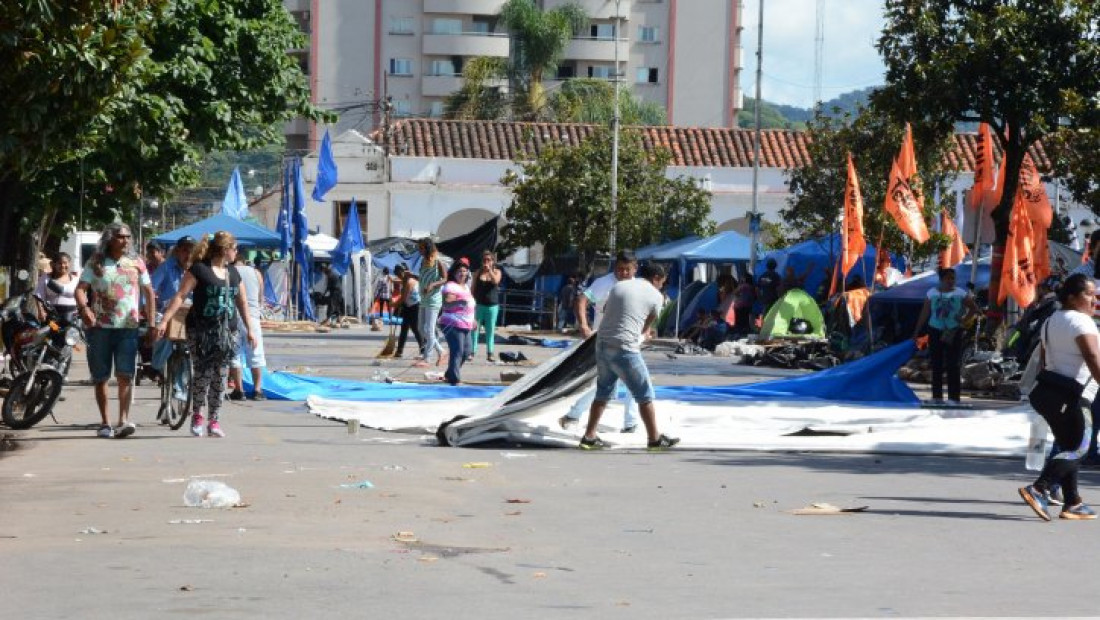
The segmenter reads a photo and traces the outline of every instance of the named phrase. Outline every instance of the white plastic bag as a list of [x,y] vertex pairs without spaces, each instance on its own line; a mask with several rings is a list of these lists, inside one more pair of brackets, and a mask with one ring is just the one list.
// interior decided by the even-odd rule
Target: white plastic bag
[[219,481],[205,480],[191,480],[186,489],[183,498],[185,505],[191,507],[214,508],[228,508],[236,506],[241,502],[241,497],[238,491]]
[[1049,427],[1045,419],[1033,412],[1031,418],[1030,431],[1025,463],[1025,468],[1029,471],[1042,471],[1045,462],[1052,443],[1048,440]]

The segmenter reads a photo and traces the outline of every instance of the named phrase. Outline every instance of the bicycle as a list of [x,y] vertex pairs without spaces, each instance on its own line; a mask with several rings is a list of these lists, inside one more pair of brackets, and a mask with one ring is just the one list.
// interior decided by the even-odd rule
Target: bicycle
[[174,431],[182,427],[191,414],[193,402],[191,392],[193,377],[192,355],[183,326],[186,309],[182,309],[173,320],[166,336],[172,348],[162,374],[160,404],[157,419],[168,426]]
[[191,352],[188,343],[183,340],[171,340],[172,351],[166,363],[161,382],[160,408],[158,412],[158,419],[174,430],[181,428],[191,414],[192,406],[191,390],[193,377],[193,370]]

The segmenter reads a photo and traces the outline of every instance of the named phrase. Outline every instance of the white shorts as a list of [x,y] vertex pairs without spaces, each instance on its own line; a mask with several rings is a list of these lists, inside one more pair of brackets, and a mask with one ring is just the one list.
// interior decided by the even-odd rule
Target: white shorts
[[250,317],[250,321],[253,334],[256,340],[256,346],[254,349],[248,345],[247,331],[242,329],[238,331],[239,342],[238,347],[238,355],[234,357],[231,364],[233,368],[262,368],[266,367],[266,361],[264,353],[262,331],[259,319]]

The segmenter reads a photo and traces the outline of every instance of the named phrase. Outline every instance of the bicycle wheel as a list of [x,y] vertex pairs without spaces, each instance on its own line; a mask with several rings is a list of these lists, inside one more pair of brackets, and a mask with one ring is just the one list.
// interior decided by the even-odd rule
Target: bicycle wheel
[[50,414],[62,388],[63,378],[56,370],[44,368],[35,372],[33,384],[27,386],[30,373],[25,373],[15,378],[7,395],[4,400],[0,414],[7,425],[14,429],[29,429]]
[[177,430],[182,427],[190,415],[192,406],[191,388],[192,384],[192,365],[189,351],[183,345],[177,345],[166,364],[164,384],[162,388],[162,402],[166,407],[166,416],[169,427],[173,430]]

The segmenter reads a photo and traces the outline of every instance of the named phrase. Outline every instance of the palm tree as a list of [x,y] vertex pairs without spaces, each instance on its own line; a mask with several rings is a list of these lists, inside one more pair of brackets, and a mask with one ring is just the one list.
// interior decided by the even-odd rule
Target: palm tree
[[540,10],[533,0],[508,0],[502,7],[499,14],[500,23],[511,32],[512,50],[511,74],[514,86],[514,95],[523,95],[517,98],[515,108],[522,100],[524,109],[515,110],[517,117],[537,117],[545,102],[542,80],[546,73],[555,71],[569,41],[576,32],[587,26],[588,16],[579,4],[571,2],[548,11]]

